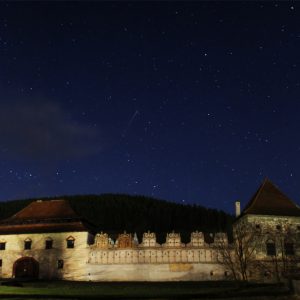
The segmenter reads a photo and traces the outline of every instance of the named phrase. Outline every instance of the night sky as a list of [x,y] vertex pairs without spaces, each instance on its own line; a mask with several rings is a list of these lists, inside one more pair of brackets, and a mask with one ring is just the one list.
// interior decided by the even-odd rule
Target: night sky
[[300,11],[300,3],[288,2],[118,2],[42,2],[0,2],[0,200],[75,194],[125,193],[146,195],[182,203],[194,203],[233,212],[234,201],[239,200],[245,205],[265,177],[269,178],[296,202],[300,203]]

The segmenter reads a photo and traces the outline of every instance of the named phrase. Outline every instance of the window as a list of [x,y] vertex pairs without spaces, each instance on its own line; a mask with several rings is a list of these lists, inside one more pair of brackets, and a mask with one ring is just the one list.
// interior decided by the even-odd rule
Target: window
[[0,267],[2,267],[2,259],[0,259]]
[[285,242],[284,245],[285,254],[288,255],[293,255],[295,254],[294,250],[294,246],[292,242]]
[[258,224],[255,225],[255,226],[257,230],[260,229],[260,225]]
[[45,249],[52,249],[53,247],[53,240],[51,239],[47,239],[45,242]]
[[264,274],[265,277],[270,277],[271,273],[269,271],[265,271]]
[[60,258],[57,262],[57,268],[59,269],[63,269],[64,263],[65,262],[61,259]]
[[6,243],[4,242],[0,242],[0,250],[5,250],[6,247]]
[[276,250],[275,243],[272,241],[268,241],[266,245],[267,251],[267,255],[270,256],[275,256],[276,254]]
[[75,239],[71,236],[67,238],[67,248],[74,248],[75,243]]
[[26,250],[30,250],[31,249],[32,241],[30,239],[26,239],[24,242],[24,249]]
[[281,230],[281,225],[276,225],[276,229],[279,230]]

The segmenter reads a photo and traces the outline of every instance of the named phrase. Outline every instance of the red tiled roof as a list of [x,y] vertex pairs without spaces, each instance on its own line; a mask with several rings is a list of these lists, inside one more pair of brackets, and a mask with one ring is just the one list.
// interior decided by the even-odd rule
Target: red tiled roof
[[29,219],[49,219],[56,218],[54,219],[63,218],[78,218],[78,216],[71,207],[68,201],[60,199],[62,200],[49,200],[45,201],[43,200],[39,200],[32,202],[27,206],[8,219],[14,220]]
[[54,232],[81,231],[86,231],[93,232],[94,230],[93,226],[84,221],[81,217],[79,217],[66,200],[39,200],[31,203],[11,217],[0,222],[0,234],[23,233],[31,233]]
[[242,213],[243,215],[247,214],[270,215],[295,216],[300,216],[300,208],[291,200],[284,194],[269,180],[266,178],[244,209]]

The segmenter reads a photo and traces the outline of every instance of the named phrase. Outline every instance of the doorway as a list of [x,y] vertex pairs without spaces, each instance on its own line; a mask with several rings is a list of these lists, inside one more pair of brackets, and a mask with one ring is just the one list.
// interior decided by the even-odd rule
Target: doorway
[[23,257],[15,261],[13,268],[13,274],[15,278],[38,278],[39,272],[39,264],[34,258],[30,257]]

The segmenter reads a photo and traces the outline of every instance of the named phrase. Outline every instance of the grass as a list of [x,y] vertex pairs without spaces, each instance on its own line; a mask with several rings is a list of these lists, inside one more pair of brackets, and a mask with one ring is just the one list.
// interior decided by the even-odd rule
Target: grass
[[[67,298],[72,299],[99,299],[103,298],[118,299],[193,299],[205,298],[207,299],[220,298],[234,298],[238,299],[248,297],[257,297],[254,299],[269,299],[273,297],[279,296],[283,297],[288,296],[288,291],[283,285],[265,284],[257,284],[238,286],[233,282],[150,282],[101,282],[96,283],[90,282],[45,281],[33,281],[31,282],[22,282],[23,287],[4,286],[0,286],[0,296],[1,300],[10,298],[19,299],[34,299],[38,298],[49,299],[63,299]],[[270,297],[268,298],[256,298],[258,297]]]

